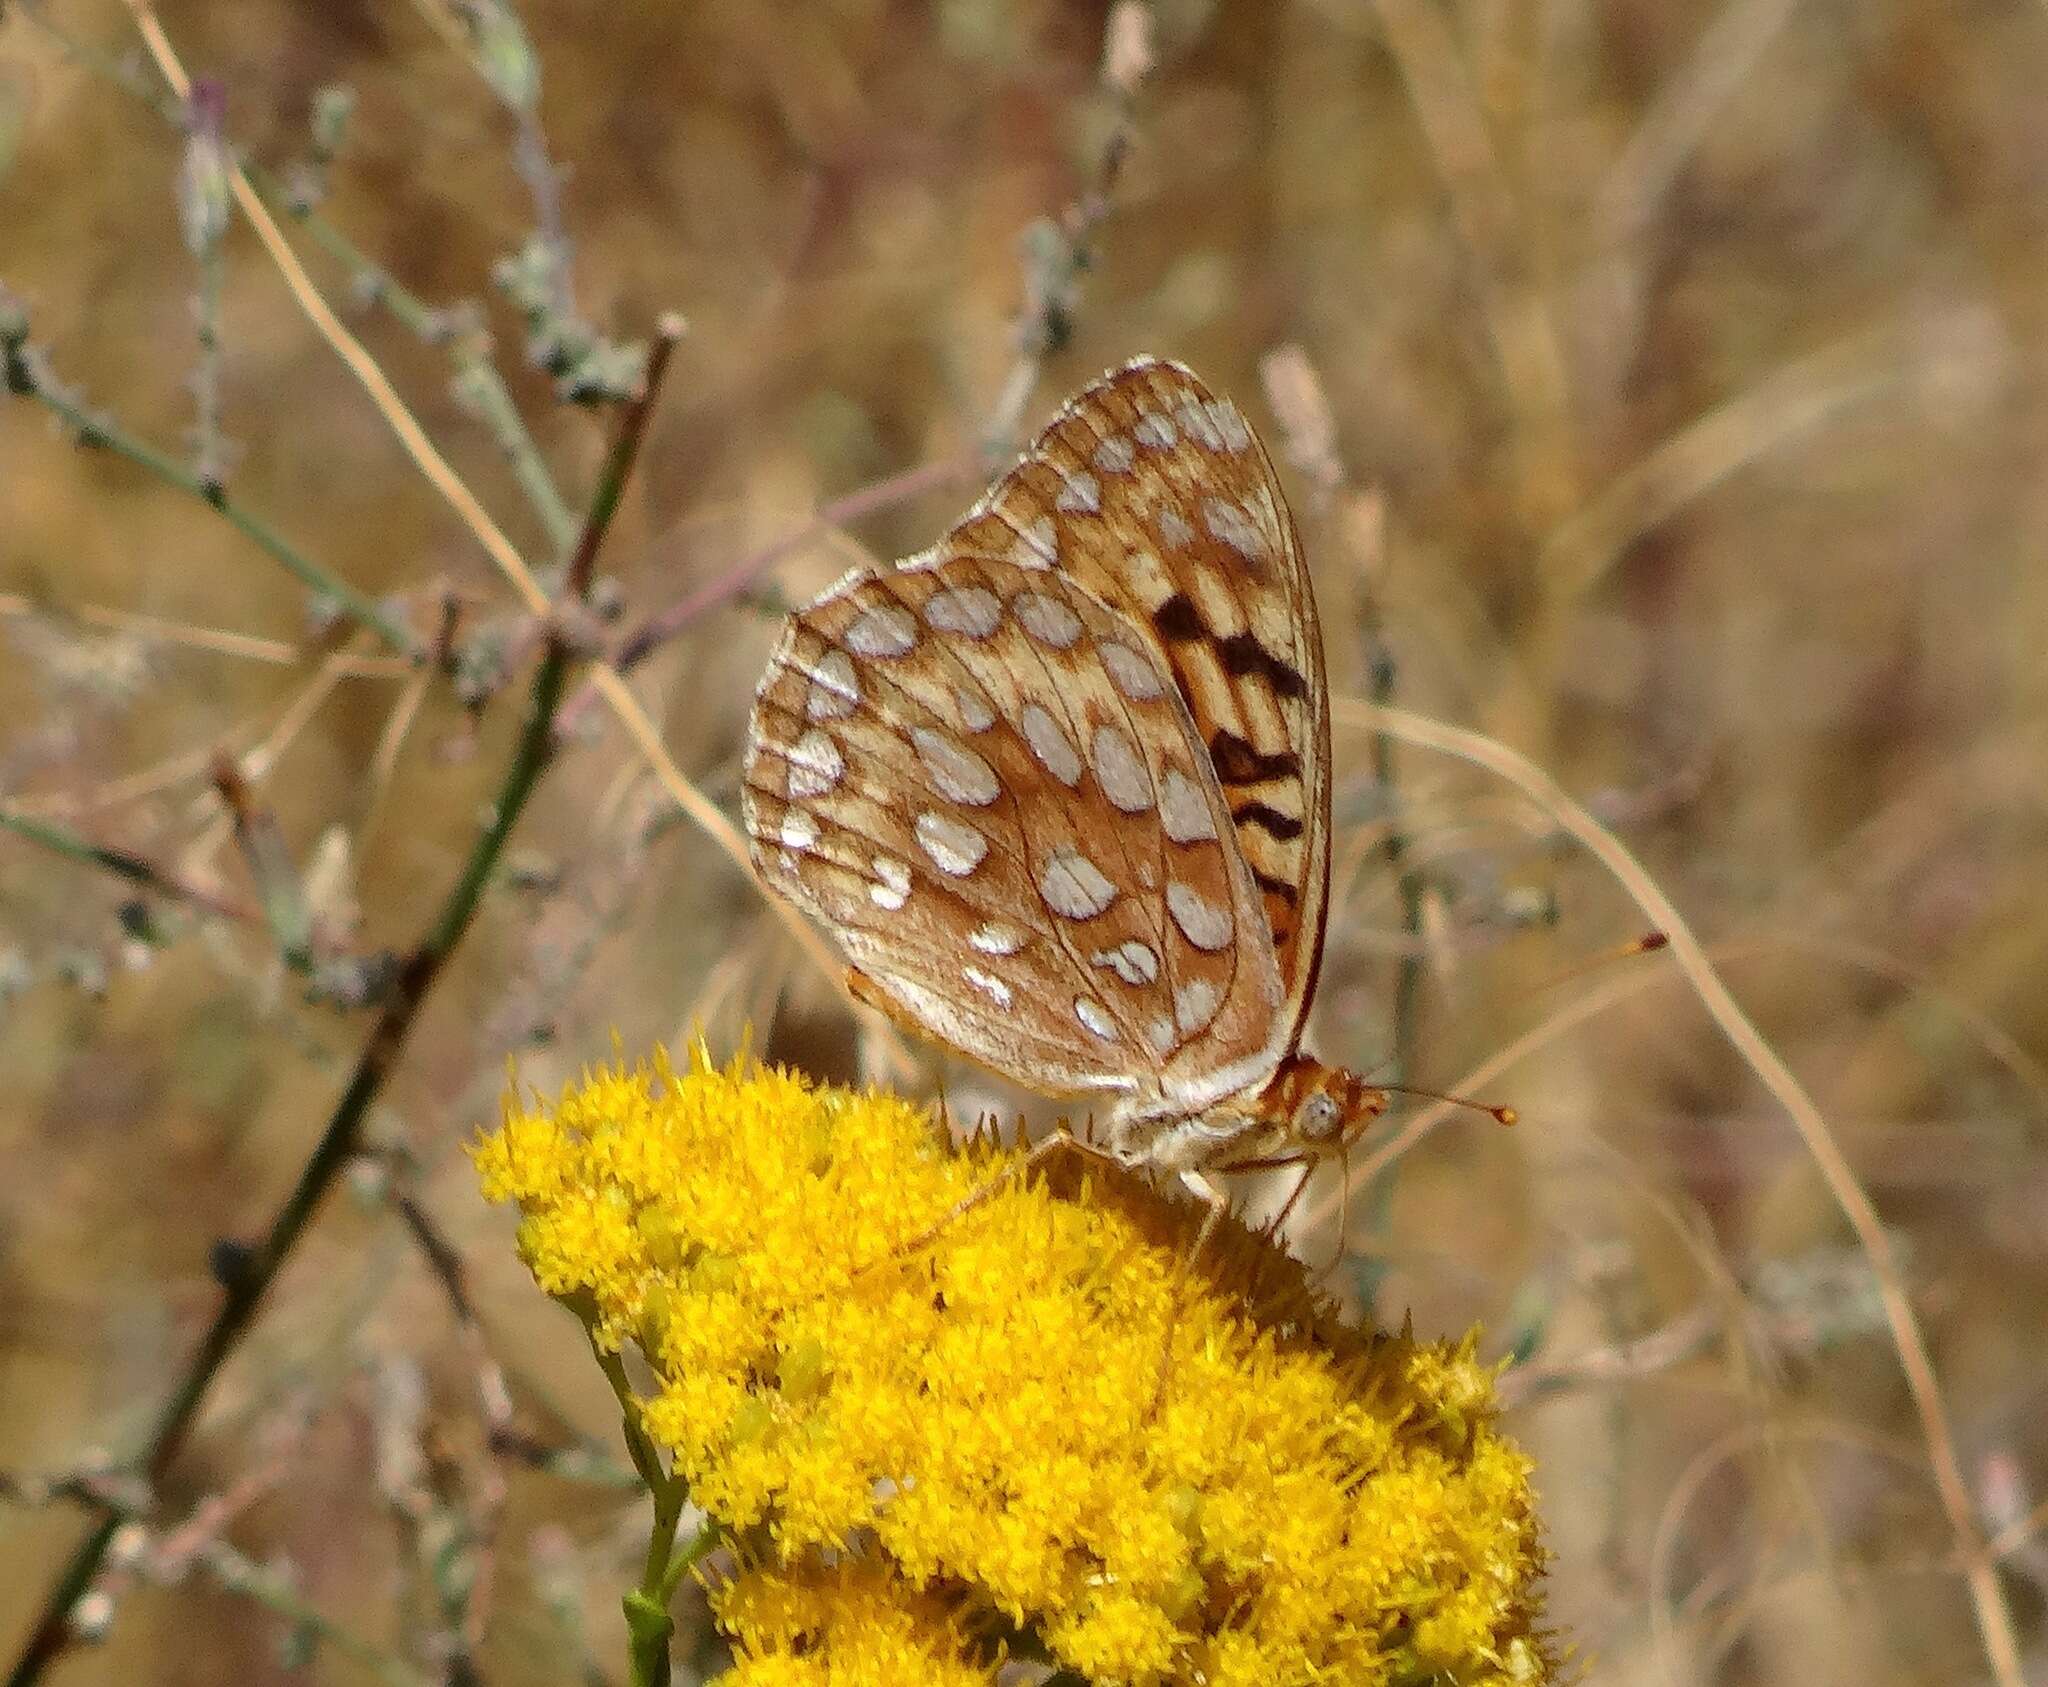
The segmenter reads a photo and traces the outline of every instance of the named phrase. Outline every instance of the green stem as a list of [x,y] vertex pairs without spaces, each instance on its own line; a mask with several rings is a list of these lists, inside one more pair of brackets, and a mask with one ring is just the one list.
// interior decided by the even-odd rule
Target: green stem
[[668,1578],[668,1567],[681,1510],[680,1502],[665,1505],[663,1493],[654,1492],[655,1512],[650,1538],[647,1568],[640,1585],[625,1596],[622,1605],[628,1630],[628,1677],[631,1687],[670,1687],[672,1676],[671,1651],[675,1623],[668,1604],[673,1587]]
[[556,555],[565,554],[577,537],[577,522],[563,499],[504,381],[487,352],[488,341],[480,330],[459,334],[450,351],[456,368],[451,390],[472,407],[508,463],[519,486],[545,530]]
[[645,1432],[639,1418],[636,1399],[620,1356],[605,1350],[593,1343],[593,1351],[620,1404],[622,1415],[624,1436],[630,1458],[643,1483],[652,1491],[659,1490],[670,1478],[661,1463],[658,1450]]
[[674,1626],[669,1604],[684,1574],[716,1544],[720,1531],[708,1520],[681,1554],[676,1552],[676,1536],[688,1495],[686,1484],[663,1468],[660,1454],[641,1422],[639,1404],[620,1356],[592,1343],[594,1353],[619,1402],[627,1449],[650,1494],[654,1510],[641,1581],[622,1601],[629,1637],[628,1654],[630,1687],[669,1687],[671,1676],[670,1652]]
[[81,446],[106,449],[208,505],[312,591],[330,600],[351,620],[375,633],[394,651],[409,656],[418,653],[412,633],[364,594],[299,551],[270,526],[195,472],[100,415],[88,411],[58,385],[22,337],[9,337],[0,346],[6,388],[18,395],[35,399],[67,423]]
[[108,872],[129,883],[221,916],[244,921],[255,918],[254,912],[231,898],[180,880],[142,856],[119,847],[97,843],[51,820],[0,806],[0,827],[74,860]]

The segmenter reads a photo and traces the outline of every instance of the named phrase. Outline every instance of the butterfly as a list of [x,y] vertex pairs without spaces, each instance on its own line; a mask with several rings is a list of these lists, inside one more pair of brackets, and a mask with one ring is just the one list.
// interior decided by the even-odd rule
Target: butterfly
[[1208,1174],[1318,1160],[1387,1109],[1388,1091],[1301,1049],[1324,942],[1330,867],[1330,726],[1322,642],[1304,556],[1272,462],[1240,410],[1180,364],[1144,357],[1111,371],[1070,400],[983,498],[931,548],[892,566],[858,566],[786,621],[754,702],[745,760],[744,819],[760,878],[833,931],[851,961],[854,993],[908,1026],[1035,1091],[1100,1098],[1096,1144],[1124,1163],[1179,1176],[1217,1213],[1223,1200]]

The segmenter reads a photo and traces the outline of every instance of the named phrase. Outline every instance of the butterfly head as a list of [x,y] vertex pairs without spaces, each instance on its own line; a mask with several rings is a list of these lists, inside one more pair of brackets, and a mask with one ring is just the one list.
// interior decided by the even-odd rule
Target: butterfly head
[[1288,1142],[1308,1150],[1332,1150],[1348,1144],[1388,1109],[1388,1092],[1349,1071],[1298,1053],[1286,1060],[1260,1099],[1258,1111],[1264,1122]]

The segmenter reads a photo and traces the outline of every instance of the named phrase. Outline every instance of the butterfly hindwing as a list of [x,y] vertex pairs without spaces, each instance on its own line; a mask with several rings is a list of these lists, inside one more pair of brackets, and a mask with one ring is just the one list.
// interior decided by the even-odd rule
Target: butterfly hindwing
[[1193,1092],[1204,1073],[1264,1067],[1282,995],[1259,896],[1235,847],[1231,820],[1184,702],[1145,630],[1056,569],[960,552],[949,542],[893,568],[856,569],[788,623],[757,697],[746,771],[745,818],[763,879],[833,927],[853,961],[899,1013],[970,1057],[1042,1091]]

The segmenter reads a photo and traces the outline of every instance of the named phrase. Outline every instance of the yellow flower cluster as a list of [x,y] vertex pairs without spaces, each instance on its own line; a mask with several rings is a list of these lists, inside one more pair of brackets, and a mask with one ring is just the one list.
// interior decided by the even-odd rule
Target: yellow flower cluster
[[972,1653],[953,1606],[932,1593],[908,1589],[888,1565],[865,1559],[844,1559],[829,1567],[811,1563],[754,1567],[716,1588],[711,1606],[720,1626],[733,1640],[737,1664],[720,1678],[721,1687],[989,1687],[990,1670]]
[[995,1659],[964,1641],[959,1614],[1012,1625],[1059,1665],[1094,1682],[1538,1683],[1552,1674],[1538,1630],[1541,1551],[1524,1456],[1492,1427],[1490,1377],[1470,1349],[1344,1331],[1316,1303],[1293,1260],[1229,1225],[1187,1266],[1190,1214],[1136,1181],[1073,1152],[1045,1179],[1012,1177],[963,1215],[948,1217],[1018,1157],[994,1144],[951,1150],[928,1113],[886,1093],[855,1094],[753,1066],[714,1070],[699,1049],[684,1074],[656,1064],[589,1075],[551,1107],[514,1108],[476,1155],[487,1194],[521,1206],[520,1247],[540,1286],[576,1308],[605,1350],[636,1342],[659,1380],[641,1415],[700,1505],[731,1532],[750,1568],[718,1595],[717,1612],[741,1659],[735,1683],[994,1680]]

